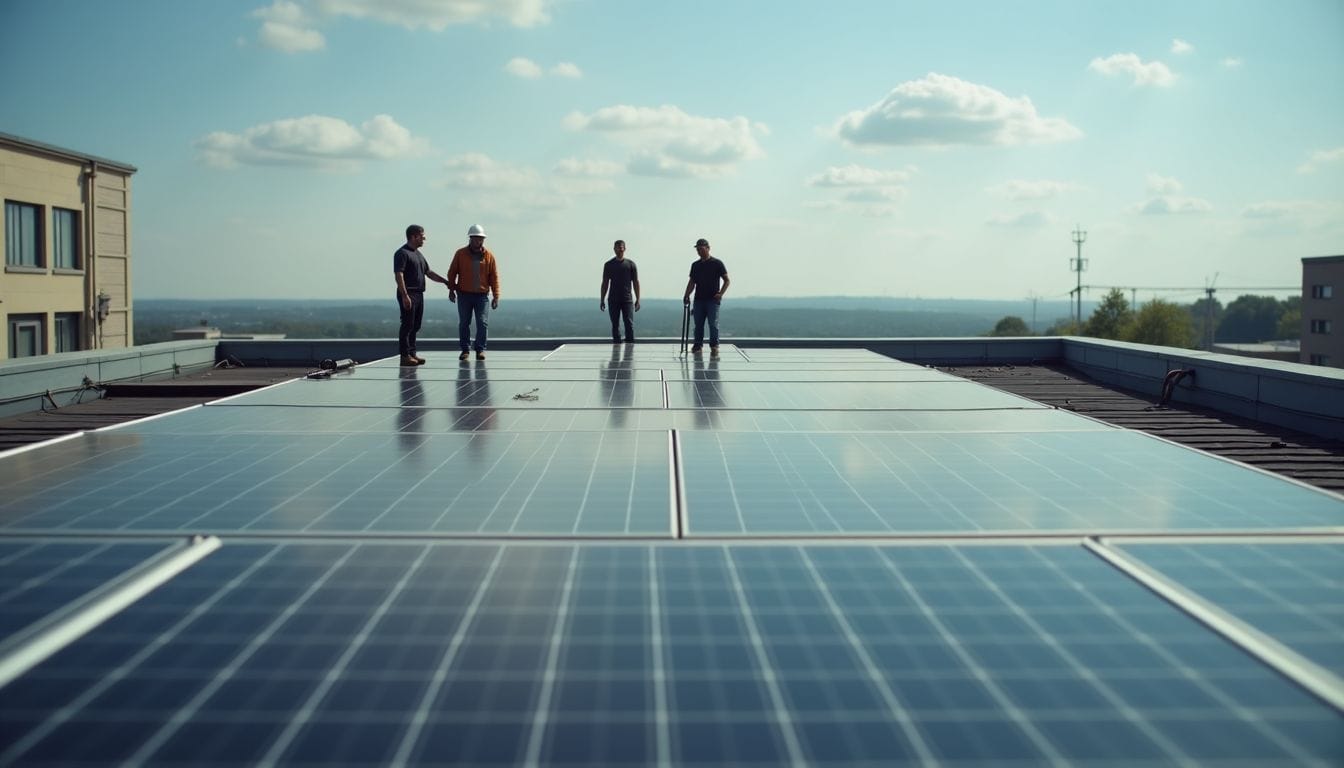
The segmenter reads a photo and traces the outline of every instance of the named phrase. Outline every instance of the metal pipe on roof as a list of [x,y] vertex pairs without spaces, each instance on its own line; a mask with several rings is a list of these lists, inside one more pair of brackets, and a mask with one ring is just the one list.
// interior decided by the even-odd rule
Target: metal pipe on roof
[[94,216],[96,191],[97,161],[88,160],[88,169],[85,174],[84,227],[85,232],[84,247],[84,275],[85,283],[84,312],[85,322],[84,334],[86,349],[98,348],[99,330],[97,319],[97,308],[94,248],[95,236]]

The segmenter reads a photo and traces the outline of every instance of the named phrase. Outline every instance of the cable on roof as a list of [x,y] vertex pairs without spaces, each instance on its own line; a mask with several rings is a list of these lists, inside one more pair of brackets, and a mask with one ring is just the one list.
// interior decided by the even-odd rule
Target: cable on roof
[[1161,398],[1157,404],[1158,407],[1165,407],[1170,400],[1175,388],[1180,381],[1188,375],[1192,380],[1197,372],[1192,368],[1186,368],[1184,369],[1175,369],[1168,371],[1164,377],[1162,388]]

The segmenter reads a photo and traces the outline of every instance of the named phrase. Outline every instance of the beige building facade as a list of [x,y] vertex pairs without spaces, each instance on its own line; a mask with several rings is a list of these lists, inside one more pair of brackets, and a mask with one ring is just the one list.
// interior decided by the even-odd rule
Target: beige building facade
[[1344,256],[1303,257],[1302,329],[1300,362],[1316,365],[1344,368],[1344,294]]
[[93,349],[133,346],[133,298],[131,288],[131,176],[138,170],[130,165],[0,133],[0,194],[5,208],[0,225],[0,240],[4,249],[4,270],[0,274],[0,319],[5,331],[0,340],[0,359]]

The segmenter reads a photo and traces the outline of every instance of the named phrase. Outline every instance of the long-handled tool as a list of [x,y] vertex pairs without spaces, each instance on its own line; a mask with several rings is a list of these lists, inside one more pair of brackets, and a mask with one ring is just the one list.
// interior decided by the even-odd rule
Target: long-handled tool
[[684,302],[683,309],[683,316],[679,351],[679,355],[684,356],[688,353],[688,345],[690,321],[690,302]]

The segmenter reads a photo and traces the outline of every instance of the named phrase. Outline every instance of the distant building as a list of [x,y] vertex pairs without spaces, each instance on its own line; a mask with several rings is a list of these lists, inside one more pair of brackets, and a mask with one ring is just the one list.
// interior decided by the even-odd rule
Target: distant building
[[222,332],[217,328],[205,326],[198,326],[189,328],[177,329],[172,332],[173,340],[197,340],[218,339],[222,337]]
[[1216,353],[1229,354],[1255,358],[1277,360],[1287,362],[1298,362],[1300,358],[1300,344],[1298,340],[1281,340],[1253,343],[1216,343],[1210,350]]
[[102,348],[119,348],[133,346],[130,234],[130,179],[137,169],[130,165],[0,133],[0,192],[5,208],[0,230],[4,251],[4,271],[0,275],[0,317],[6,331],[0,339],[0,359]]
[[1344,303],[1339,294],[1344,287],[1344,256],[1303,257],[1302,328],[1300,362],[1316,365],[1344,367]]
[[173,330],[172,335],[174,341],[187,340],[215,340],[219,339],[242,340],[282,340],[286,338],[286,333],[226,333],[218,328],[206,326],[193,327]]

